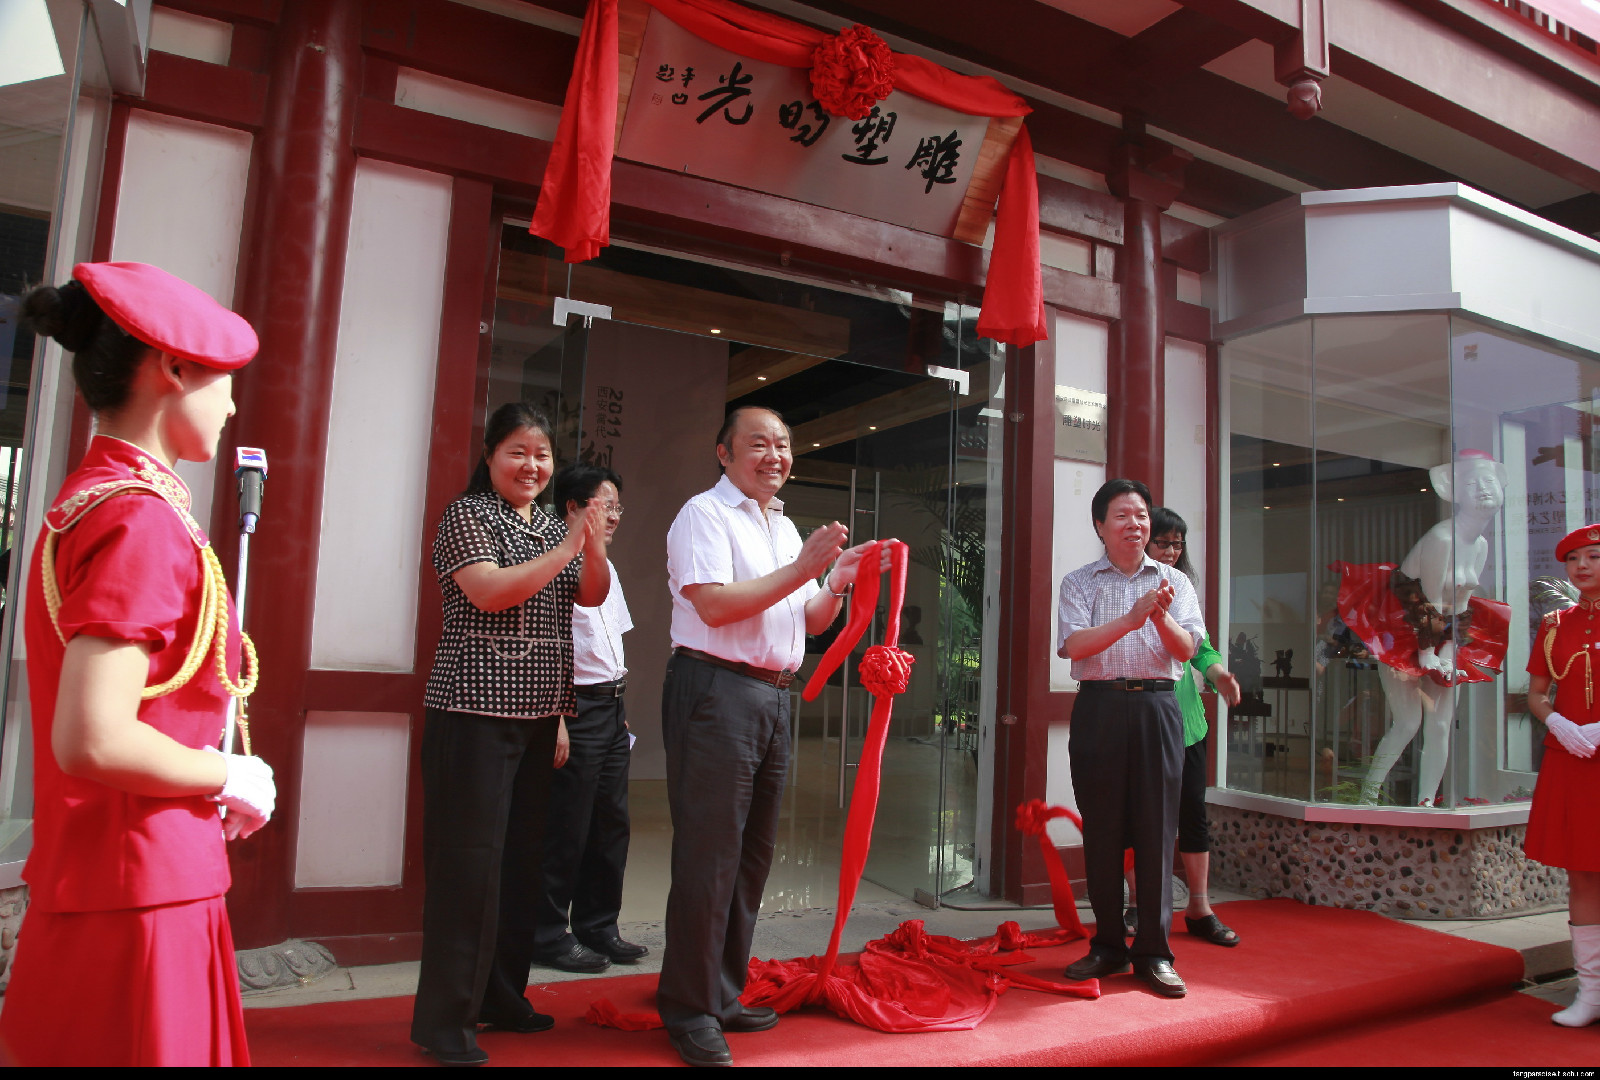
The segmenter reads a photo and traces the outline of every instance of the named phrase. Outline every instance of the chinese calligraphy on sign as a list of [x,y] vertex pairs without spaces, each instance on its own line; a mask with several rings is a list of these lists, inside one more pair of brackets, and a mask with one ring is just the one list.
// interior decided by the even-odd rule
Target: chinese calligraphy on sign
[[1056,385],[1055,402],[1057,421],[1054,457],[1080,461],[1104,463],[1106,459],[1107,435],[1106,429],[1107,397],[1106,393]]
[[965,115],[899,91],[882,100],[860,121],[828,115],[812,95],[807,70],[779,66],[728,52],[688,32],[652,8],[642,37],[617,147],[618,156],[942,235],[952,235],[988,129],[988,118]]

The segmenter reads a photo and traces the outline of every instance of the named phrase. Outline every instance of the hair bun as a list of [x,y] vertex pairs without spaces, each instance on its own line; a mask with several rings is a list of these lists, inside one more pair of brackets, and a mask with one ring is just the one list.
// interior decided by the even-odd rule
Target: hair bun
[[103,312],[81,284],[74,280],[61,287],[39,286],[29,291],[23,299],[22,312],[26,323],[37,333],[55,339],[65,350],[76,353],[88,347],[94,340],[104,318]]

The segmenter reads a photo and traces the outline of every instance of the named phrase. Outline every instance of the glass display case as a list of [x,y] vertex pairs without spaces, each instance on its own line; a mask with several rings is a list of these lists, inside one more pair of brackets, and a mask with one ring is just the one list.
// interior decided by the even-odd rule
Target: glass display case
[[1594,474],[1600,455],[1594,435],[1600,368],[1595,356],[1457,312],[1313,315],[1234,337],[1220,351],[1225,436],[1223,469],[1229,507],[1224,544],[1224,622],[1230,666],[1243,682],[1245,699],[1227,714],[1219,750],[1219,787],[1318,803],[1459,809],[1527,800],[1534,784],[1543,730],[1526,712],[1528,642],[1540,616],[1573,596],[1552,550],[1563,534],[1600,516]]

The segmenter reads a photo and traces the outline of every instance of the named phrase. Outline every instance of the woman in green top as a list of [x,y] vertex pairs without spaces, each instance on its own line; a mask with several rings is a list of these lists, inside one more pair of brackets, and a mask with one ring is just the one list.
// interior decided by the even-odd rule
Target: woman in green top
[[[1190,891],[1185,916],[1186,931],[1215,944],[1231,947],[1239,943],[1238,933],[1221,923],[1212,910],[1208,899],[1209,831],[1206,807],[1207,737],[1209,727],[1197,680],[1204,678],[1230,706],[1239,703],[1242,688],[1208,638],[1203,641],[1175,689],[1184,724],[1185,753],[1179,811],[1179,849]],[[1152,559],[1180,570],[1194,582],[1196,574],[1186,552],[1187,523],[1170,508],[1158,507],[1151,513],[1151,539],[1145,551]],[[1131,867],[1127,872],[1131,897],[1135,884]],[[1135,909],[1129,906],[1124,918],[1131,926]]]

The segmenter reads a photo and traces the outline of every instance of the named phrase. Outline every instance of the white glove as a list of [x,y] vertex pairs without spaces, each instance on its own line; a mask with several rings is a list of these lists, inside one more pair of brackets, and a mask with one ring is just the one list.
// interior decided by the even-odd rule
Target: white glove
[[1596,747],[1588,741],[1578,726],[1557,712],[1552,711],[1545,720],[1547,728],[1555,736],[1562,747],[1575,756],[1584,759],[1591,757],[1596,751]]
[[1592,745],[1600,749],[1600,722],[1595,722],[1589,724],[1578,726],[1578,730],[1583,737]]
[[[233,754],[226,754],[227,775],[222,791],[207,798],[227,808],[228,812],[224,820],[224,833],[228,840],[247,838],[269,821],[275,807],[276,790],[271,766],[258,757]],[[207,746],[207,750],[220,754],[216,748]]]

